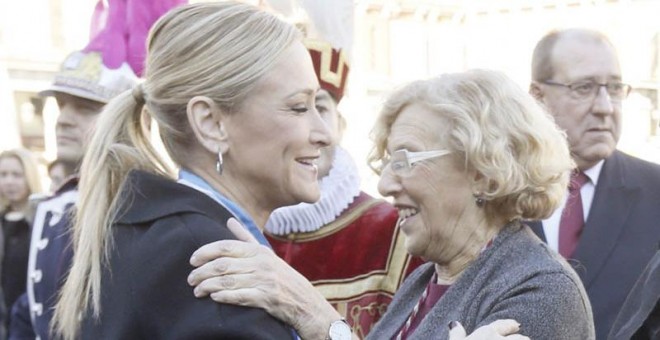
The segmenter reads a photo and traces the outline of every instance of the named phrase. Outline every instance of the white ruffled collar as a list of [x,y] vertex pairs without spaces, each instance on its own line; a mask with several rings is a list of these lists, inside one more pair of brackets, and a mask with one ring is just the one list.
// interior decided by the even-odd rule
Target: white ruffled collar
[[357,167],[346,150],[336,146],[333,163],[328,175],[320,180],[320,186],[321,196],[319,201],[313,204],[305,203],[276,209],[270,216],[265,226],[265,230],[269,233],[280,236],[292,233],[311,232],[318,230],[323,226],[335,220],[354,200],[360,194],[360,179]]

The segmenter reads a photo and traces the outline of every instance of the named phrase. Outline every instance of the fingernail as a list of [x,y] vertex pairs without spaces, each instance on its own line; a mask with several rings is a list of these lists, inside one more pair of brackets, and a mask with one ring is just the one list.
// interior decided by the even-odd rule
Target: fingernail
[[194,273],[193,275],[192,273],[188,276],[187,281],[189,285],[193,285],[194,279]]
[[456,321],[452,321],[448,324],[448,328],[451,330],[457,326],[458,326],[459,323]]
[[193,254],[190,258],[190,263],[192,264],[196,263],[196,254]]
[[199,297],[199,289],[197,288],[195,288],[193,292],[194,292],[195,297]]

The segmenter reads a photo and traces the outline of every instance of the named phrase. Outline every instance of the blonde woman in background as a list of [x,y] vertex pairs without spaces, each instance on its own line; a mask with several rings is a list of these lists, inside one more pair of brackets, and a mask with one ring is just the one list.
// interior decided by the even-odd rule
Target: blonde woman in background
[[[32,217],[28,210],[28,199],[31,194],[41,192],[41,185],[39,179],[36,160],[28,150],[22,149],[14,149],[0,153],[0,225],[2,229],[2,240],[0,258],[2,258],[2,267],[1,279],[4,298],[2,302],[8,311],[14,302],[26,289],[27,268],[29,254],[30,232],[32,221]],[[5,326],[10,322],[7,318]]]

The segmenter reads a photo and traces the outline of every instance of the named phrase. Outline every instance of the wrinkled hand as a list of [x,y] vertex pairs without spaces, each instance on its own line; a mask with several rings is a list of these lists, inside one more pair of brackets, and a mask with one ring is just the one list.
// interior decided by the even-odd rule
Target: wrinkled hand
[[242,241],[230,240],[221,240],[202,246],[191,256],[190,263],[197,268],[188,276],[188,283],[194,287],[194,295],[199,298],[209,296],[216,302],[229,304],[262,308],[271,315],[295,328],[303,339],[313,339],[324,338],[331,321],[339,319],[339,314],[307,280],[268,248],[260,244],[232,217],[226,225]]
[[531,340],[527,337],[522,335],[516,334],[519,330],[519,323],[514,320],[508,319],[498,320],[477,329],[471,334],[468,337],[464,328],[459,322],[454,322],[450,323],[449,340],[495,340],[499,339],[514,340]]

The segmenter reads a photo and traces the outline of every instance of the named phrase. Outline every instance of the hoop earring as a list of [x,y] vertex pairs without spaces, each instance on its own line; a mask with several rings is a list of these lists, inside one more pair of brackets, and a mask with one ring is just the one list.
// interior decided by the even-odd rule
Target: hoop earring
[[218,151],[218,159],[216,163],[216,172],[220,175],[222,175],[223,171],[223,159],[222,152],[220,151]]
[[485,204],[485,199],[481,193],[474,193],[473,195],[475,199],[475,204],[478,206],[476,207],[482,208]]

